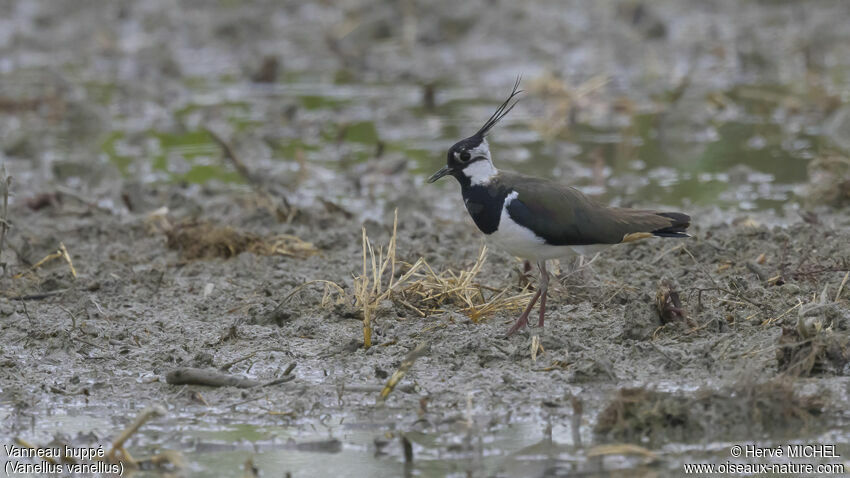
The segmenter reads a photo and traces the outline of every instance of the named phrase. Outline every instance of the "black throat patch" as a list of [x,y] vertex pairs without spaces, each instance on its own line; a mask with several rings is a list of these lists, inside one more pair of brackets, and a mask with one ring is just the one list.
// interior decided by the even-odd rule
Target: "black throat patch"
[[486,185],[472,185],[467,182],[467,184],[461,184],[462,194],[466,208],[477,226],[482,232],[489,235],[496,231],[499,225],[502,210],[505,199],[509,193],[509,189],[496,182]]

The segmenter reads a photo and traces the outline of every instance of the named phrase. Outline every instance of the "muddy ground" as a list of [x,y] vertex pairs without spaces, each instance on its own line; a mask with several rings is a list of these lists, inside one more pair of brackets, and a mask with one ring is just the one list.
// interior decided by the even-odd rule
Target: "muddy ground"
[[[289,224],[281,223],[266,209],[257,207],[252,193],[193,192],[169,187],[145,189],[146,200],[170,207],[169,220],[201,219],[262,236],[289,234],[313,240],[319,252],[307,258],[242,253],[230,258],[185,259],[186,242],[169,249],[166,235],[149,215],[116,216],[88,207],[63,203],[33,212],[23,204],[10,210],[16,229],[8,244],[32,264],[61,244],[70,252],[77,275],[59,258],[20,278],[3,278],[2,316],[4,429],[8,436],[43,440],[55,415],[92,415],[106,420],[109,426],[62,433],[73,441],[105,441],[145,406],[163,403],[169,412],[133,445],[142,449],[175,449],[193,456],[216,446],[252,451],[287,450],[286,440],[266,426],[334,439],[377,461],[364,469],[395,474],[403,455],[396,436],[406,433],[414,444],[414,467],[512,475],[514,467],[535,467],[553,474],[637,466],[674,469],[696,452],[724,457],[726,444],[740,441],[770,443],[826,437],[844,443],[850,318],[845,287],[837,298],[846,268],[848,219],[842,215],[821,215],[816,223],[793,219],[785,226],[770,226],[769,215],[694,210],[694,238],[685,241],[651,240],[604,250],[593,262],[571,271],[567,260],[551,293],[545,331],[531,329],[509,339],[501,337],[517,313],[503,310],[476,324],[449,304],[446,312],[420,318],[405,304],[390,302],[379,307],[371,349],[363,350],[362,315],[350,302],[322,307],[322,287],[307,288],[285,303],[288,293],[308,280],[323,279],[340,283],[348,295],[361,266],[360,224],[337,211],[304,210]],[[423,256],[436,268],[470,268],[483,241],[468,219],[444,220],[427,205],[444,191],[454,193],[455,185],[416,189],[418,206],[399,198],[398,259],[410,263]],[[265,382],[281,377],[291,363],[295,380],[257,390],[169,385],[164,375],[179,367],[218,368],[232,363],[227,372]],[[488,256],[479,281],[497,288],[518,287],[520,262],[497,251]],[[587,450],[598,444],[631,442],[654,452],[622,462],[588,458]],[[384,404],[376,404],[381,387],[411,349],[422,342],[429,346]],[[228,427],[239,422],[260,429],[252,447],[245,437],[189,438],[191,428]],[[490,443],[494,436],[511,435],[511,428],[530,424],[540,442],[533,451]],[[680,308],[658,312],[656,294],[663,280],[680,296]],[[376,244],[387,243],[389,224],[367,223],[367,232]],[[364,428],[374,441],[365,445],[346,441],[349,430]],[[532,361],[530,337],[536,333],[544,349]],[[284,463],[280,469],[300,468],[298,463]],[[581,442],[573,443],[575,422]],[[324,458],[306,457],[302,465]]]
[[[841,458],[822,461],[850,466],[847,402],[850,371],[850,228],[847,156],[846,4],[822,2],[810,10],[785,2],[615,4],[466,2],[461,6],[411,2],[380,9],[367,2],[224,3],[191,12],[168,1],[129,2],[0,2],[0,161],[12,179],[0,265],[0,441],[106,446],[150,406],[165,409],[133,434],[125,449],[141,461],[140,475],[219,476],[258,472],[262,476],[563,476],[571,474],[679,475],[684,463],[764,462],[729,455],[734,444],[834,443]],[[363,274],[362,229],[375,247],[388,246],[398,210],[396,281],[421,258],[440,276],[471,270],[485,241],[465,213],[456,183],[424,184],[451,144],[489,114],[519,72],[525,74],[529,95],[492,138],[496,166],[529,170],[577,186],[606,203],[681,210],[693,216],[691,240],[654,239],[606,249],[591,258],[566,258],[553,267],[546,326],[502,337],[520,311],[506,307],[472,320],[461,301],[427,302],[396,292],[374,305],[370,348],[364,347],[363,309],[356,301],[356,278]],[[492,247],[473,282],[487,300],[534,290],[521,276],[522,262]],[[168,384],[169,373],[187,368],[225,373],[249,388]],[[381,390],[401,367],[408,370],[384,401]],[[404,359],[421,346],[412,365]]]

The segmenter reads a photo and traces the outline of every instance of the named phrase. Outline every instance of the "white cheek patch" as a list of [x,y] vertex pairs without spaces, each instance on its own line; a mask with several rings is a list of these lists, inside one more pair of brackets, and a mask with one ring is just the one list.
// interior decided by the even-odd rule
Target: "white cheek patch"
[[472,158],[480,156],[484,156],[489,160],[490,158],[489,145],[485,138],[476,148],[469,150]]
[[464,169],[463,170],[463,174],[470,178],[471,185],[487,185],[490,181],[498,172],[489,159],[475,161]]

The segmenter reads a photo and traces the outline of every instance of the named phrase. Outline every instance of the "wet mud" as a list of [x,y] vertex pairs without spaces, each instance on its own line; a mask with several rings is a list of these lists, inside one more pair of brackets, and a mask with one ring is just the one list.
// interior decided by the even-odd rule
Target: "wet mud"
[[[370,2],[226,2],[190,11],[170,2],[0,2],[0,161],[12,182],[0,190],[0,234],[0,434],[9,444],[103,446],[140,476],[302,475],[355,476],[559,476],[613,472],[629,476],[679,475],[685,462],[725,463],[734,444],[830,443],[845,458],[850,456],[847,407],[850,360],[850,222],[848,212],[846,4],[821,1],[815,9],[784,1],[707,5],[678,2],[575,3],[406,2],[375,8]],[[552,262],[546,325],[503,338],[538,282],[520,260],[488,246],[465,212],[456,183],[423,183],[444,160],[446,147],[476,129],[520,72],[528,95],[491,137],[495,163],[572,184],[606,204],[681,210],[693,216],[690,240],[649,239]]]

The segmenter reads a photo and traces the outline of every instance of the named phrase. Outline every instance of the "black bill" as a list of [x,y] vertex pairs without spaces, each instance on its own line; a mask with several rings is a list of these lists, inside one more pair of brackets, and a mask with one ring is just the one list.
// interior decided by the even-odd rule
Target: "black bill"
[[439,170],[431,176],[429,177],[427,181],[428,183],[432,183],[441,178],[451,173],[451,169],[447,166],[445,166]]

